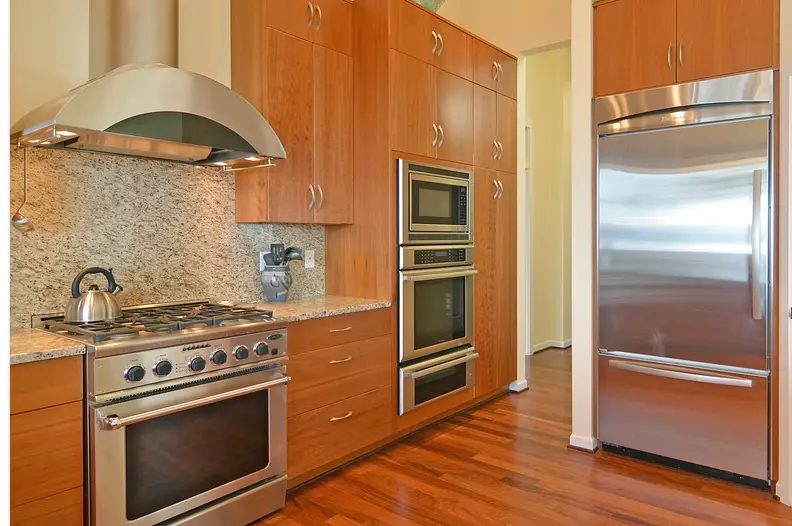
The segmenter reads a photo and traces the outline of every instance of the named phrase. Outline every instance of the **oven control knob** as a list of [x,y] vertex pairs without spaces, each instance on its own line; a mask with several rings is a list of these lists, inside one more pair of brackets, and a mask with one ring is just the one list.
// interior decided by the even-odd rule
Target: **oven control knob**
[[267,343],[261,342],[263,343],[258,343],[255,347],[255,353],[259,356],[264,356],[269,354],[269,347]]
[[156,376],[166,376],[172,372],[172,364],[167,360],[161,360],[155,364],[154,368],[154,372]]
[[198,356],[191,359],[188,365],[191,371],[196,372],[202,371],[206,366],[206,362],[204,358]]
[[233,354],[237,360],[244,360],[248,358],[249,356],[249,349],[245,346],[239,346],[234,349],[234,350]]
[[143,367],[135,365],[130,367],[126,370],[124,374],[126,379],[131,382],[136,382],[140,381],[144,378],[145,374],[145,370]]
[[212,353],[210,358],[213,363],[217,365],[221,365],[226,363],[227,359],[227,354],[223,349],[219,349]]

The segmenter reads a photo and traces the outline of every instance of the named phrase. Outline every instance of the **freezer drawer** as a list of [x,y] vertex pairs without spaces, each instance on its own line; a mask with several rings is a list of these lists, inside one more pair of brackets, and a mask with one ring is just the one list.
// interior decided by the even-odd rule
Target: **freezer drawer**
[[599,438],[602,442],[621,446],[763,480],[768,480],[768,379],[763,376],[749,376],[599,355],[598,363],[599,385],[598,410]]

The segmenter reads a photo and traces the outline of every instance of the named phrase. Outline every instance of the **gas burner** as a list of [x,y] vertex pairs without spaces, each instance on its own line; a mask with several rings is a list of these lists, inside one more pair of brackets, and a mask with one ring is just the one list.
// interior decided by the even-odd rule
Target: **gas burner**
[[43,317],[41,321],[45,329],[58,333],[76,335],[90,338],[95,345],[106,340],[165,334],[189,329],[193,331],[251,323],[272,321],[272,311],[207,302],[201,302],[128,308],[123,310],[121,317],[112,320],[86,323],[73,323],[65,322],[63,316]]

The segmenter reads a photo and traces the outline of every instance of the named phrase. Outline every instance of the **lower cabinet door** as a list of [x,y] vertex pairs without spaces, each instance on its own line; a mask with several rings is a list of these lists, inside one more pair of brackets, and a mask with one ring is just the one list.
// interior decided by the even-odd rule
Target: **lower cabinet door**
[[338,460],[387,436],[392,432],[393,410],[391,404],[391,387],[387,386],[318,409],[289,418],[287,424],[287,474],[291,480],[300,477],[315,469]]
[[82,526],[84,522],[83,497],[84,487],[78,487],[45,498],[10,508],[10,525],[15,526]]
[[496,390],[500,385],[498,361],[499,349],[498,307],[499,297],[496,273],[497,258],[491,256],[496,253],[497,215],[499,188],[497,181],[497,171],[480,168],[475,168],[475,235],[475,264],[478,271],[475,282],[475,328],[474,345],[480,356],[477,365],[476,396],[481,396]]
[[518,294],[517,285],[517,179],[516,174],[498,171],[497,176],[501,190],[497,202],[496,253],[504,256],[495,258],[498,305],[497,314],[498,368],[499,387],[504,387],[517,379],[517,310],[516,299]]

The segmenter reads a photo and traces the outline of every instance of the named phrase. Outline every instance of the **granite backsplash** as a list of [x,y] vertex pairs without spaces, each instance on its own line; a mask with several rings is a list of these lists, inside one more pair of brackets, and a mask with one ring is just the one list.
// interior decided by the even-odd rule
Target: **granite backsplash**
[[[290,300],[324,294],[324,226],[273,224],[236,224],[234,176],[211,168],[98,154],[31,149],[28,158],[28,202],[22,212],[37,226],[35,231],[24,235],[10,227],[10,298],[12,327],[29,327],[31,314],[62,312],[69,298],[72,279],[81,269],[92,266],[112,267],[118,282],[125,288],[118,298],[124,306],[205,298],[251,301],[263,299],[258,272],[258,252],[275,241],[316,251],[316,268],[306,270],[301,262],[291,263],[294,280]],[[13,212],[22,201],[22,151],[11,151],[11,200]],[[101,283],[101,275],[84,279],[84,288],[91,282]]]

